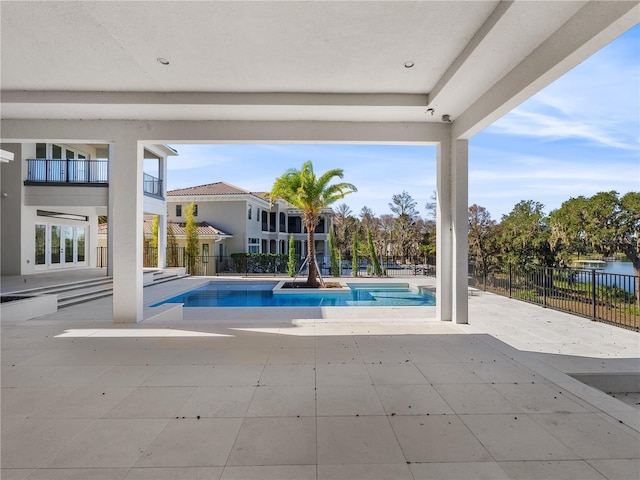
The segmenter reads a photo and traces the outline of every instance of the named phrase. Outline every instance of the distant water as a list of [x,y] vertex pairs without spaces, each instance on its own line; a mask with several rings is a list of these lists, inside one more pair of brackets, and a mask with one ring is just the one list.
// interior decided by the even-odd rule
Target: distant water
[[636,291],[636,279],[634,278],[620,276],[619,277],[615,275],[627,275],[632,276],[634,275],[633,264],[630,262],[608,262],[603,270],[598,270],[598,273],[601,273],[605,275],[598,275],[595,283],[610,286],[615,286],[624,290],[632,293]]
[[630,275],[634,275],[633,264],[630,262],[607,262],[604,270],[602,271],[605,273],[617,274]]

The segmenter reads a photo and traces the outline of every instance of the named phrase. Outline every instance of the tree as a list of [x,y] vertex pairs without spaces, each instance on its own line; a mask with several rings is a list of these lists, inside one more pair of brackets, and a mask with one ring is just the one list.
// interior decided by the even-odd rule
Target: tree
[[403,190],[401,194],[392,195],[392,202],[388,204],[391,211],[399,217],[407,215],[412,221],[420,214],[416,209],[417,202],[413,199],[409,193]]
[[375,214],[371,208],[365,205],[361,208],[360,216],[361,222],[364,229],[370,229],[375,221]]
[[352,239],[353,243],[352,248],[352,276],[357,277],[359,276],[358,251],[359,246],[358,241],[358,229],[357,226],[353,234]]
[[159,244],[159,218],[158,214],[153,216],[152,227],[152,236],[150,242],[150,246],[157,249]]
[[288,273],[290,277],[295,277],[296,273],[296,259],[295,248],[294,237],[292,234],[289,236],[288,247]]
[[428,218],[427,219],[435,221],[436,220],[437,212],[437,194],[434,190],[430,198],[430,201],[425,204],[425,208],[427,212],[426,217]]
[[418,233],[416,230],[416,222],[419,218],[419,213],[416,209],[417,202],[405,190],[401,193],[392,196],[392,201],[389,205],[390,210],[396,215],[394,229],[394,233],[393,237],[396,248],[399,252],[405,261],[413,255],[411,254],[417,254],[419,242]]
[[521,265],[532,264],[547,266],[552,264],[554,256],[549,244],[550,232],[547,223],[547,219],[543,211],[544,205],[532,200],[522,201],[514,206],[513,210],[507,215],[503,215],[500,227],[500,241],[503,257],[508,263]]
[[470,258],[474,259],[477,266],[481,268],[483,273],[487,274],[492,256],[495,256],[497,252],[497,244],[495,240],[496,226],[496,221],[492,220],[489,211],[484,207],[474,204],[469,207],[468,215],[469,223],[469,230],[468,234],[469,240],[469,254]]
[[351,233],[357,223],[357,218],[353,217],[351,209],[344,202],[334,209],[335,214],[333,220],[335,238],[334,239],[336,248],[339,254],[343,258],[348,258],[351,245]]
[[373,273],[377,276],[382,276],[382,271],[373,242],[373,236],[371,230],[368,230],[367,233],[368,244],[369,252],[373,268]]
[[191,203],[184,209],[185,221],[186,222],[185,226],[186,242],[185,251],[188,261],[188,271],[191,275],[195,273],[195,268],[196,260],[199,254],[199,241],[197,228],[198,226],[194,216],[195,210],[195,204]]
[[358,191],[354,185],[344,182],[330,184],[334,177],[343,178],[343,169],[332,169],[324,173],[318,178],[314,172],[312,162],[307,160],[300,170],[292,168],[276,179],[270,194],[271,202],[280,198],[303,211],[303,220],[307,233],[307,261],[309,266],[308,271],[307,284],[310,288],[319,286],[318,279],[318,269],[315,257],[315,246],[314,231],[320,220],[321,211],[336,201],[343,198],[348,194]]
[[328,236],[328,241],[330,261],[330,274],[335,277],[340,277],[339,254],[336,248],[334,238],[333,229],[330,229]]
[[614,191],[600,192],[588,198],[582,196],[565,201],[560,208],[551,214],[551,244],[556,250],[561,246],[571,248],[579,242],[596,251],[607,256],[619,252],[624,253],[632,263],[635,275],[640,277],[640,192],[630,192],[621,197]]
[[167,251],[167,267],[175,267],[180,266],[178,252],[178,247],[176,238],[171,224],[167,224],[167,243],[166,247]]

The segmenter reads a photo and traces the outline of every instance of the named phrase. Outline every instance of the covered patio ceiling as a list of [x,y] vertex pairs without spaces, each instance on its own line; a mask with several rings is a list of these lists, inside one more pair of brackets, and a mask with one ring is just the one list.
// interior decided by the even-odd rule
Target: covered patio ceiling
[[269,121],[443,122],[443,114],[456,123],[455,138],[468,138],[637,23],[640,17],[638,1],[484,1],[459,1],[221,2],[215,1],[39,2],[3,1],[1,5],[2,119],[242,120]]

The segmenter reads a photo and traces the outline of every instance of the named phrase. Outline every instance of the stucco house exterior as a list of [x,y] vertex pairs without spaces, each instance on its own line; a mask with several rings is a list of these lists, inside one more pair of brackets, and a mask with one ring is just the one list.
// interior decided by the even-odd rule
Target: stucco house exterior
[[[34,142],[3,144],[3,151],[13,155],[13,161],[1,162],[2,212],[2,275],[28,275],[42,272],[98,266],[98,216],[107,215],[110,199],[109,190],[110,164],[107,144],[89,143]],[[165,196],[166,161],[168,157],[177,155],[176,151],[164,145],[148,145],[144,147],[143,208],[145,213],[166,217]]]
[[[224,258],[234,253],[287,253],[289,236],[293,235],[296,254],[304,258],[307,252],[307,237],[302,218],[302,212],[281,200],[270,204],[267,192],[252,192],[225,182],[218,182],[209,184],[167,191],[167,217],[169,222],[176,223],[182,221],[184,208],[191,203],[196,204],[197,220],[207,222],[232,235],[225,243],[219,242],[212,254]],[[315,231],[316,255],[318,264],[326,263],[329,254],[328,245],[328,234],[332,224],[333,212],[332,208],[325,208],[322,213],[320,222]]]

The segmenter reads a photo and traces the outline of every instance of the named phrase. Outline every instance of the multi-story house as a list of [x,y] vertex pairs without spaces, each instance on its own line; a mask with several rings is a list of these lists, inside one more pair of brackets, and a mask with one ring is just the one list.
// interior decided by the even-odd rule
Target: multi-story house
[[[103,144],[44,143],[7,143],[2,145],[3,152],[13,156],[13,161],[2,162],[2,243],[2,275],[24,275],[54,270],[97,267],[98,217],[108,215],[110,199],[109,184],[110,161],[119,161],[115,158],[110,160],[109,145]],[[176,151],[164,145],[144,145],[144,170],[142,182],[144,194],[143,209],[145,214],[160,215],[163,235],[166,230],[165,183],[167,157],[177,155]]]
[[[281,200],[270,204],[267,192],[251,192],[224,182],[218,182],[209,184],[167,191],[167,221],[177,223],[184,221],[183,216],[184,208],[192,202],[196,205],[196,217],[198,221],[205,221],[232,235],[214,249],[213,244],[210,250],[214,256],[224,257],[236,253],[287,253],[289,236],[293,234],[296,253],[302,258],[306,257],[307,247],[307,237],[302,218],[302,212]],[[318,265],[328,261],[328,233],[332,223],[333,209],[327,208],[322,211],[320,222],[315,231],[316,254]]]

